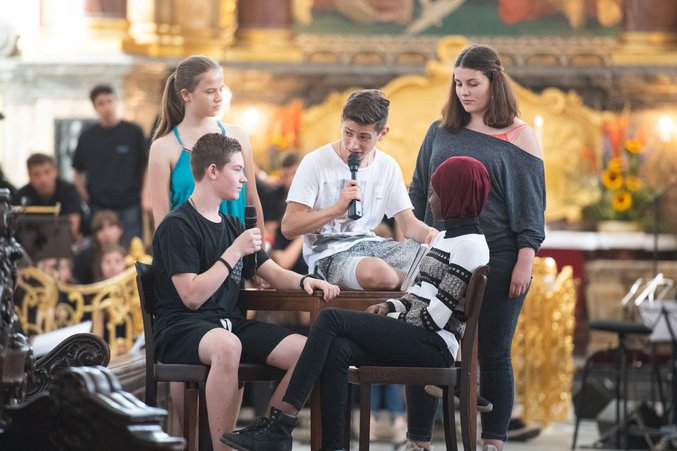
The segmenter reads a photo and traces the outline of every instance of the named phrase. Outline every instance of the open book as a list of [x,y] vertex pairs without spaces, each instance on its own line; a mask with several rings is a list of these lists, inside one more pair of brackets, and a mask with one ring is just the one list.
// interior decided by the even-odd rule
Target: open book
[[402,284],[400,288],[401,291],[405,291],[414,284],[415,280],[419,273],[420,264],[421,260],[425,254],[429,251],[431,245],[425,244],[421,244],[406,274]]

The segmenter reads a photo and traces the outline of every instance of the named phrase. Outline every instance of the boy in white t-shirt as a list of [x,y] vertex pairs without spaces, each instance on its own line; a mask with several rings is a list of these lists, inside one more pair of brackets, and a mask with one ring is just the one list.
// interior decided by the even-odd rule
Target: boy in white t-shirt
[[[388,133],[387,121],[389,102],[379,90],[363,90],[352,93],[344,106],[340,124],[341,138],[306,155],[299,166],[287,198],[287,208],[281,224],[282,233],[290,239],[303,234],[304,246],[303,254],[310,271],[343,288],[371,290],[393,290],[399,288],[420,243],[430,242],[437,234],[437,230],[416,219],[398,164],[395,160],[375,147]],[[408,240],[400,242],[380,238],[373,232],[385,215],[394,218]],[[348,219],[349,204],[354,200],[361,200],[363,209],[361,219]],[[356,179],[352,181],[347,159],[352,153],[360,156],[360,163]]]

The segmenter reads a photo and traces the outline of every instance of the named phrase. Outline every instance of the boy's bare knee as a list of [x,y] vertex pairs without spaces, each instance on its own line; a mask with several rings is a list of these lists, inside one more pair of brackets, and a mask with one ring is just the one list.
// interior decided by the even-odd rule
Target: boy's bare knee
[[398,288],[401,282],[396,270],[388,265],[382,260],[365,262],[366,264],[358,266],[358,281],[361,287],[367,290],[375,290],[379,289],[388,290],[393,290]]
[[242,347],[240,341],[233,335],[223,329],[211,329],[202,339],[198,349],[200,361],[207,365],[210,365],[213,369],[217,368],[227,371],[238,368],[241,354]]
[[241,346],[230,343],[225,343],[216,345],[212,348],[210,353],[211,357],[211,365],[212,369],[219,368],[226,371],[235,370],[239,367],[241,352]]
[[266,363],[273,366],[286,370],[294,366],[298,360],[306,342],[306,337],[298,334],[292,334],[283,339],[267,358]]

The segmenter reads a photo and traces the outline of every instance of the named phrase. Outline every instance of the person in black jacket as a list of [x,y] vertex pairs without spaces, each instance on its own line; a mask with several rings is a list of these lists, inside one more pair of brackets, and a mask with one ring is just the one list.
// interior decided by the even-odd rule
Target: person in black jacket
[[102,209],[114,210],[119,216],[124,230],[123,243],[127,246],[133,236],[142,237],[141,202],[141,193],[148,156],[146,139],[142,130],[137,124],[120,119],[117,112],[117,99],[112,88],[107,85],[97,85],[90,91],[90,98],[94,108],[99,117],[99,122],[83,132],[79,138],[72,160],[74,182],[83,199],[89,203],[92,216]]

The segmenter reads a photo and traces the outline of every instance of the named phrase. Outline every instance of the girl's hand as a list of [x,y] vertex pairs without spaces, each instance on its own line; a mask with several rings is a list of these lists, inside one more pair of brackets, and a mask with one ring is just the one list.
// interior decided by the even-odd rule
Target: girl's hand
[[367,312],[379,315],[385,315],[389,312],[389,308],[387,304],[385,303],[380,303],[367,307],[366,312]]
[[509,293],[509,298],[515,298],[527,292],[531,282],[533,261],[521,260],[519,258],[513,269]]

